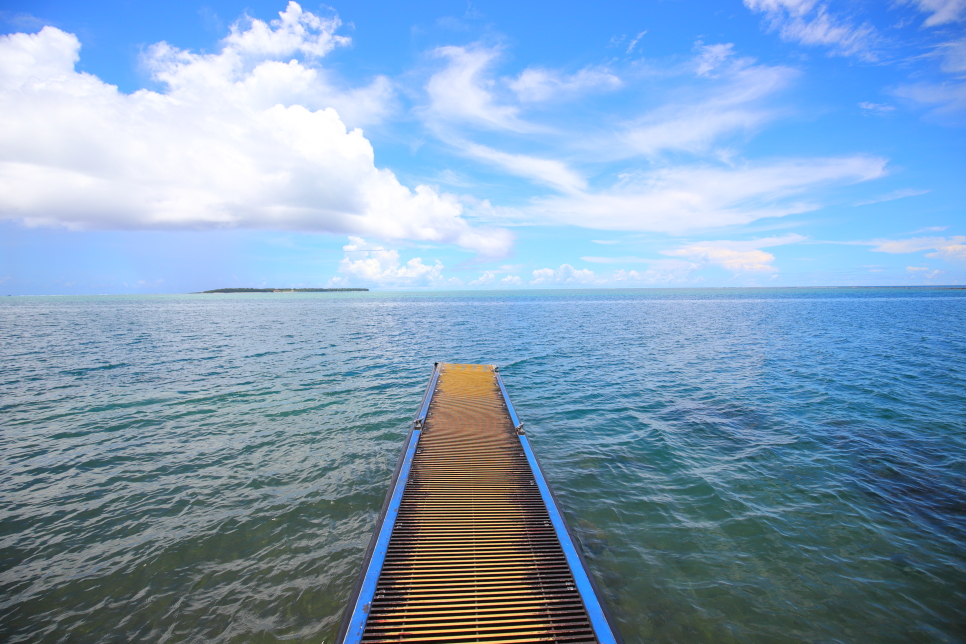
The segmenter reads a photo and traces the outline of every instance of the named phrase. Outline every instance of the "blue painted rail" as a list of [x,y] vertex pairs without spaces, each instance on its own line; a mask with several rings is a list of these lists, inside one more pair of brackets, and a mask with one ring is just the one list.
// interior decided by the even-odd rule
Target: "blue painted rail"
[[618,644],[620,640],[538,462],[497,369],[488,365],[437,364],[407,439],[337,639],[340,644],[497,642],[501,643],[552,642]]

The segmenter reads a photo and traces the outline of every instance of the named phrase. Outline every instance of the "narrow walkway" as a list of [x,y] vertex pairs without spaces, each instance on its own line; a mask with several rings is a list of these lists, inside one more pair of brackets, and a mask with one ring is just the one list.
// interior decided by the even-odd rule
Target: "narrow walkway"
[[[379,530],[389,537],[383,554],[377,543],[367,565],[384,556],[369,603],[355,600],[363,614],[345,633],[344,642],[384,643],[479,642],[505,643],[550,642],[590,643],[615,641],[598,601],[525,438],[518,433],[513,412],[495,369],[487,365],[438,364],[424,407],[425,418],[417,418],[410,441],[411,461],[402,467],[393,487],[403,487],[397,508],[390,507]],[[595,624],[585,606],[588,592],[593,614],[600,615]],[[581,585],[579,589],[572,566],[575,560]]]

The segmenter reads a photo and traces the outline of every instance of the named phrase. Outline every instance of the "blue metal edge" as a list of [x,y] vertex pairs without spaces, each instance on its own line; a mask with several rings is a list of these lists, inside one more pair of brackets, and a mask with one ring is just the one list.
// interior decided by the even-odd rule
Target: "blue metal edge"
[[436,363],[418,412],[399,457],[380,516],[366,551],[363,566],[345,611],[340,629],[335,642],[342,644],[350,644],[360,642],[376,586],[384,561],[389,541],[408,478],[411,465],[421,432],[421,427],[433,395],[439,375],[439,367]]
[[419,427],[421,427],[427,415],[432,398],[440,373],[439,363],[434,363],[434,370],[424,395],[423,400],[416,417],[413,422]]
[[508,394],[501,377],[498,371],[495,371],[496,380],[500,389],[509,414],[513,423],[515,429],[519,430],[523,426],[516,414]]
[[[606,607],[600,600],[600,593],[594,580],[589,574],[582,554],[576,541],[572,536],[550,486],[545,478],[527,437],[521,431],[519,439],[550,517],[551,522],[562,548],[598,641],[602,644],[624,644],[620,634],[612,625],[612,620]],[[496,378],[512,421],[518,432],[522,426],[514,410],[501,377],[497,371]]]

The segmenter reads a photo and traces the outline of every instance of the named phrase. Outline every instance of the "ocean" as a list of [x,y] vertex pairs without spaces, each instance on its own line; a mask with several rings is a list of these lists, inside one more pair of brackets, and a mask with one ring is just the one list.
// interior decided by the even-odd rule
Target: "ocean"
[[966,290],[917,288],[803,288],[321,293],[0,298],[0,642],[332,642],[384,498],[398,453],[435,361],[496,364],[626,643],[966,642]]

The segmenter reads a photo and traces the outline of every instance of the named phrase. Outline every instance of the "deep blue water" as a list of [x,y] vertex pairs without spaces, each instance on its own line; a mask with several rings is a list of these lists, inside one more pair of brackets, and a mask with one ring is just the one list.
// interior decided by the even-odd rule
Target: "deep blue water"
[[966,622],[966,289],[713,289],[671,290],[57,297],[0,298],[0,642],[331,642],[383,499],[391,471],[434,361],[496,364],[628,644],[639,642],[965,642]]

